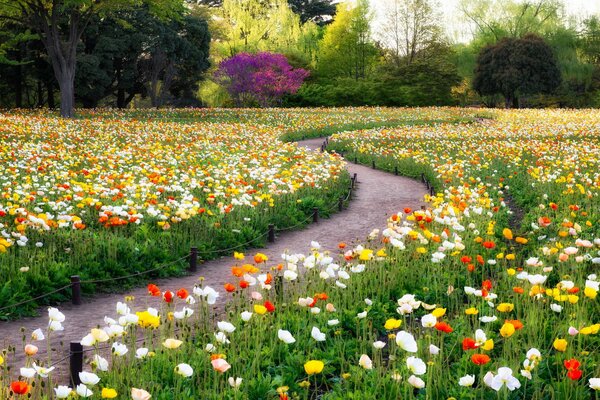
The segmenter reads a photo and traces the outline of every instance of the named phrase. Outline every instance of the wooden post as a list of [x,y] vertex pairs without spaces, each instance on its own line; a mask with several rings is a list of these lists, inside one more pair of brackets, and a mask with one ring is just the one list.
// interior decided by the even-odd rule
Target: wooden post
[[319,209],[316,207],[314,207],[313,210],[313,221],[314,223],[318,223],[319,221]]
[[80,342],[72,341],[70,344],[70,377],[71,383],[74,388],[82,382],[79,377],[79,373],[83,371],[83,347]]
[[275,225],[273,224],[269,224],[268,227],[268,242],[270,243],[274,243],[275,241]]
[[79,275],[75,275],[71,277],[72,301],[73,306],[74,305],[81,305],[82,302],[81,297],[81,284],[80,277]]
[[195,246],[190,249],[189,262],[189,269],[188,267],[189,272],[193,273],[197,272],[197,268],[198,250]]

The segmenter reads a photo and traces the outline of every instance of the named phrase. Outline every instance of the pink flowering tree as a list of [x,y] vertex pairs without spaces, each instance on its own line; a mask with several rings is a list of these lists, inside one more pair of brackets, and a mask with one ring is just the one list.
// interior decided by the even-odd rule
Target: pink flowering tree
[[292,68],[283,54],[265,52],[255,54],[241,53],[221,62],[215,76],[218,82],[224,86],[237,106],[248,106],[257,104],[264,108],[278,104],[285,94],[295,94],[309,74],[306,70],[299,68]]

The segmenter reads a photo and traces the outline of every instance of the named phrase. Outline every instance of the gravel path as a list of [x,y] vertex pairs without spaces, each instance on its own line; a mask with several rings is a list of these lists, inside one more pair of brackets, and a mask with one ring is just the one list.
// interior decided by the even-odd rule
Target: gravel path
[[[259,251],[268,255],[271,260],[280,260],[280,255],[286,250],[292,252],[307,253],[311,241],[318,241],[324,249],[336,251],[338,242],[344,242],[350,245],[363,241],[373,228],[384,228],[386,219],[392,214],[407,207],[416,209],[423,205],[423,197],[426,192],[425,186],[419,182],[362,166],[348,163],[348,169],[351,174],[357,173],[357,187],[348,208],[341,212],[299,231],[285,232],[278,235],[275,242],[262,249],[249,249],[244,252],[251,255]],[[150,300],[145,286],[131,290],[124,294],[112,294],[100,295],[84,300],[84,304],[76,307],[66,303],[58,307],[66,316],[65,331],[54,333],[52,341],[56,353],[51,359],[58,360],[68,355],[69,342],[73,340],[78,341],[93,328],[102,323],[105,315],[116,317],[115,306],[117,302],[123,300],[124,295],[133,295],[137,305],[147,305]],[[202,275],[205,279],[205,285],[209,285],[222,292],[222,287],[230,278],[230,266],[235,264],[233,257],[224,257],[198,265],[198,274],[192,276],[151,281],[162,289],[175,291],[182,287],[190,290]],[[37,328],[45,329],[48,322],[46,310],[41,310],[41,317],[27,318],[11,322],[0,322],[0,350],[11,345],[17,348],[17,353],[21,353],[23,336],[29,337],[32,331]],[[323,139],[312,139],[297,143],[317,151],[323,143]],[[38,342],[39,356],[45,359],[46,349],[45,342]],[[19,367],[23,366],[23,357],[18,354],[14,357],[8,357]],[[57,365],[59,375],[63,376],[68,360]],[[139,284],[151,283],[143,281]]]

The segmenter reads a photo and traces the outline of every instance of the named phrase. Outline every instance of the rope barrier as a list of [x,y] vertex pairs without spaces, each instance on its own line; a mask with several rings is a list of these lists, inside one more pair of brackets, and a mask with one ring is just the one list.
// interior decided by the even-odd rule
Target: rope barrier
[[64,286],[48,293],[41,295],[31,299],[7,306],[0,308],[0,312],[12,308],[27,304],[41,299],[64,290],[71,287],[70,283],[69,285]]

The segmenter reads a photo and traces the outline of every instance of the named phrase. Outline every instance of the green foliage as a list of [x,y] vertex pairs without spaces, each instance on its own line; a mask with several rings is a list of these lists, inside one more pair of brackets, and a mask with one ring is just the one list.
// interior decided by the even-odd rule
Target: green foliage
[[503,39],[495,45],[484,48],[479,55],[473,83],[474,88],[480,95],[488,95],[501,94],[505,97],[507,107],[518,104],[520,96],[542,93],[552,93],[561,83],[561,74],[553,51],[540,37],[533,35],[528,35],[521,39]]
[[338,4],[336,19],[326,27],[324,36],[319,45],[319,53],[316,71],[320,77],[330,78],[344,78],[363,79],[369,76],[377,59],[378,51],[370,39],[370,25],[371,17],[368,2],[364,0],[359,0],[355,7],[345,3]]

